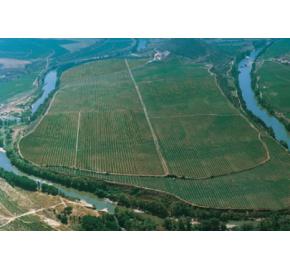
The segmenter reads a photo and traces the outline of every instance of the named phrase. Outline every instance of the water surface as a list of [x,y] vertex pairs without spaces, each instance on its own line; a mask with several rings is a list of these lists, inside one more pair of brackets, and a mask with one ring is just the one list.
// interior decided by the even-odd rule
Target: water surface
[[39,107],[43,104],[48,97],[51,92],[55,90],[57,79],[57,71],[55,70],[51,70],[53,71],[48,72],[45,77],[44,80],[44,84],[42,88],[42,93],[40,97],[33,103],[31,107],[32,113],[33,114],[37,111]]
[[41,178],[26,174],[17,169],[15,166],[13,166],[11,162],[7,156],[5,151],[1,148],[0,151],[0,167],[9,172],[12,172],[18,175],[25,176],[26,176],[33,180],[37,182],[43,182],[49,184],[50,184],[56,187],[65,195],[73,199],[81,200],[86,202],[87,203],[92,205],[98,210],[104,210],[110,212],[108,213],[113,213],[114,211],[115,205],[116,204],[105,198],[100,198],[93,194],[86,192],[82,192],[72,188],[68,188],[59,184],[53,183],[49,181],[41,179]]
[[253,63],[256,59],[260,51],[259,49],[251,52],[251,54],[243,59],[239,64],[239,84],[242,94],[242,96],[245,102],[247,109],[253,113],[257,117],[264,122],[267,127],[272,128],[276,139],[279,140],[283,140],[287,145],[290,150],[290,135],[283,124],[276,117],[272,115],[264,108],[259,104],[254,91],[252,88],[252,83],[251,74]]

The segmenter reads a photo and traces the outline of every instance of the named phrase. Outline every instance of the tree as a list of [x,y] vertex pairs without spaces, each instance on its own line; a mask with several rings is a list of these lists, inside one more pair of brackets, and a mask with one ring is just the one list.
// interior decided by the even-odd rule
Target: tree
[[83,230],[88,231],[115,231],[119,230],[119,227],[117,223],[116,218],[112,215],[106,213],[101,216],[102,217],[97,217],[88,215],[84,216],[81,220],[81,226]]

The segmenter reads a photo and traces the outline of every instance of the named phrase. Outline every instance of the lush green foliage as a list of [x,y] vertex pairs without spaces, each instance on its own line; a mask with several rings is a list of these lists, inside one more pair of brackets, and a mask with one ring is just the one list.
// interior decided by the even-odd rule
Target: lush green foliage
[[112,231],[119,230],[119,227],[114,216],[113,215],[105,214],[104,214],[100,217],[86,216],[82,217],[81,222],[81,226],[83,230],[88,231]]
[[11,172],[5,171],[4,169],[0,168],[0,177],[2,177],[12,186],[20,187],[26,190],[32,191],[36,191],[37,190],[37,186],[36,182],[32,180],[25,176],[20,176],[15,174]]

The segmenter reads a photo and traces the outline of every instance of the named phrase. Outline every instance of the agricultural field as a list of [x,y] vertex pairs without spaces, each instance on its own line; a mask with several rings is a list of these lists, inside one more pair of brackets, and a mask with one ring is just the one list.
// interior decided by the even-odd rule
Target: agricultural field
[[284,40],[283,39],[272,44],[260,58],[257,67],[256,71],[257,81],[257,89],[261,101],[265,105],[271,110],[276,113],[277,116],[285,120],[286,123],[290,124],[290,55],[290,46],[289,40]]
[[174,195],[195,205],[216,208],[253,209],[271,209],[275,210],[283,208],[289,207],[290,203],[290,169],[289,171],[290,155],[280,145],[271,138],[267,136],[263,138],[269,149],[271,159],[263,165],[250,170],[224,176],[218,176],[213,178],[202,180],[189,180],[166,177],[137,177],[117,175],[105,175],[87,171],[74,170],[62,167],[51,167],[50,169],[59,173],[73,177],[85,176],[93,180],[98,179],[121,184],[145,187],[150,189],[162,191]]
[[10,80],[6,80],[0,79],[0,103],[4,102],[16,96],[17,95],[29,92],[36,91],[37,89],[36,85],[34,83],[41,70],[42,69],[36,69],[32,72],[31,72],[23,74],[19,74],[17,77]]
[[24,158],[42,166],[62,166],[103,173],[146,176],[176,175],[182,177],[201,179],[233,173],[254,167],[266,160],[266,150],[258,137],[258,132],[249,125],[236,109],[232,107],[217,86],[213,75],[208,71],[208,67],[177,57],[170,57],[164,61],[151,63],[147,63],[148,59],[130,60],[119,59],[93,62],[70,69],[62,75],[59,89],[53,100],[49,111],[36,129],[21,141],[20,150]]

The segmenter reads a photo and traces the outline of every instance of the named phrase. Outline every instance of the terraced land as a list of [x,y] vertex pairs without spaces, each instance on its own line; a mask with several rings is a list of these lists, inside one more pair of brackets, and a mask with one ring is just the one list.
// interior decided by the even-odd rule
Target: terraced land
[[237,110],[233,109],[217,87],[214,78],[205,67],[172,56],[168,61],[146,64],[146,59],[125,61],[120,59],[90,63],[71,69],[63,74],[60,86],[48,113],[36,130],[22,140],[20,146],[21,152],[25,158],[42,166],[65,166],[73,168],[118,174],[153,176],[171,174],[193,178],[207,178],[231,173],[254,167],[266,159],[266,152],[258,137],[257,132],[242,118]]

